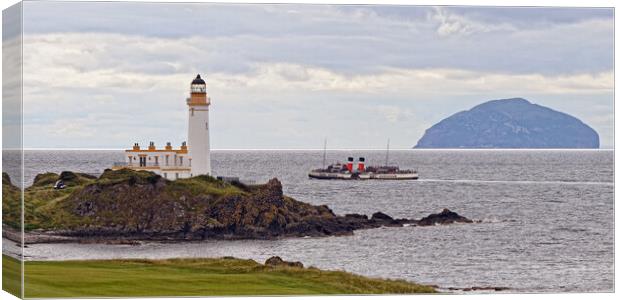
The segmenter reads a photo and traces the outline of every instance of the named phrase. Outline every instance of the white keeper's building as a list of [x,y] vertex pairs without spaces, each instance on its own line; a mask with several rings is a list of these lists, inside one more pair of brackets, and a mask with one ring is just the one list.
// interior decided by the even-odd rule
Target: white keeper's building
[[186,101],[188,108],[188,138],[187,143],[183,142],[180,148],[176,149],[168,142],[164,148],[156,149],[155,142],[150,142],[148,148],[141,148],[139,144],[135,143],[132,149],[125,150],[125,162],[116,164],[112,169],[120,169],[125,168],[151,171],[171,180],[207,174],[211,176],[209,131],[209,113],[210,99],[207,94],[205,82],[198,73],[190,86],[190,96]]

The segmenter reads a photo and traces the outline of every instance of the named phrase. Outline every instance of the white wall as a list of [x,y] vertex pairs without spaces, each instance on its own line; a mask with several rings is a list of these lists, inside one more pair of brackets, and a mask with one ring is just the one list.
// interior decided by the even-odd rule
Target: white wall
[[208,106],[190,106],[188,110],[188,117],[189,121],[188,132],[188,139],[189,155],[192,159],[192,172],[193,176],[207,174],[211,174],[210,153],[209,130],[209,111]]

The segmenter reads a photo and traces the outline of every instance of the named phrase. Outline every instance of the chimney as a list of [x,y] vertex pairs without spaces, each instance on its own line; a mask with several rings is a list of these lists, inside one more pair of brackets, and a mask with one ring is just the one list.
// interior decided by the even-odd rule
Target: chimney
[[172,149],[171,143],[169,142],[167,142],[165,148],[165,150],[171,151]]
[[187,142],[183,141],[185,142],[182,142],[181,146],[181,150],[187,150]]
[[363,157],[359,157],[358,168],[357,168],[359,172],[364,172],[365,170],[365,158]]
[[148,150],[152,151],[156,150],[156,149],[155,145],[153,141],[152,140],[149,144]]
[[352,157],[348,157],[348,160],[346,165],[347,169],[351,172],[353,172],[353,164],[354,158]]
[[140,149],[140,147],[138,143],[134,143],[133,148],[134,151],[139,151]]

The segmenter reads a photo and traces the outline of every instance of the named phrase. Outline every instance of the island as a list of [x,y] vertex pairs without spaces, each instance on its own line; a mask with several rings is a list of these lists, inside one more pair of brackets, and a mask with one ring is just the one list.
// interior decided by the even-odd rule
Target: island
[[575,117],[538,104],[534,104],[523,98],[513,98],[509,99],[493,100],[478,105],[467,111],[462,111],[442,120],[425,131],[424,134],[413,148],[546,148],[550,149],[571,148],[599,148],[599,137],[596,131]]

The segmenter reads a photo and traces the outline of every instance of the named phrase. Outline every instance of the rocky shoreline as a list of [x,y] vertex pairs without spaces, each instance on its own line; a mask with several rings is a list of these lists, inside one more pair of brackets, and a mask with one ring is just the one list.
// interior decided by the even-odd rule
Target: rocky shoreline
[[[447,209],[437,214],[432,214],[419,220],[409,219],[395,219],[379,211],[369,218],[365,215],[353,214],[348,214],[344,216],[339,216],[340,220],[333,224],[327,224],[333,229],[339,230],[333,234],[327,234],[324,230],[322,234],[312,235],[290,234],[277,236],[263,237],[226,235],[213,236],[209,239],[220,240],[271,239],[293,237],[312,236],[351,235],[355,230],[385,227],[422,226],[445,225],[455,223],[471,223],[475,222]],[[193,237],[183,236],[178,233],[168,233],[116,234],[112,232],[91,232],[87,234],[81,232],[63,231],[50,231],[34,230],[23,232],[24,244],[57,243],[91,243],[136,245],[146,241],[159,242],[176,242],[181,241],[204,240]],[[3,226],[2,234],[4,238],[21,244],[21,232],[8,226]]]
[[[68,172],[59,175],[48,173],[37,177],[33,186],[25,189],[25,198],[41,207],[35,207],[32,213],[26,212],[26,227],[35,228],[25,232],[24,239],[25,244],[74,242],[90,243],[134,244],[143,241],[184,241],[214,239],[273,239],[290,237],[350,235],[356,230],[384,227],[427,226],[456,223],[472,223],[473,221],[447,209],[420,219],[396,219],[382,212],[376,212],[370,216],[359,214],[336,215],[327,205],[313,205],[295,200],[283,194],[281,181],[274,178],[265,184],[256,186],[234,185],[206,176],[170,181],[150,172],[126,170],[107,170],[98,178],[91,178]],[[2,236],[21,244],[21,234],[4,223]],[[64,178],[69,187],[67,191],[50,190],[49,183],[60,177]],[[9,197],[16,187],[11,185],[9,176],[3,173],[3,189]]]

